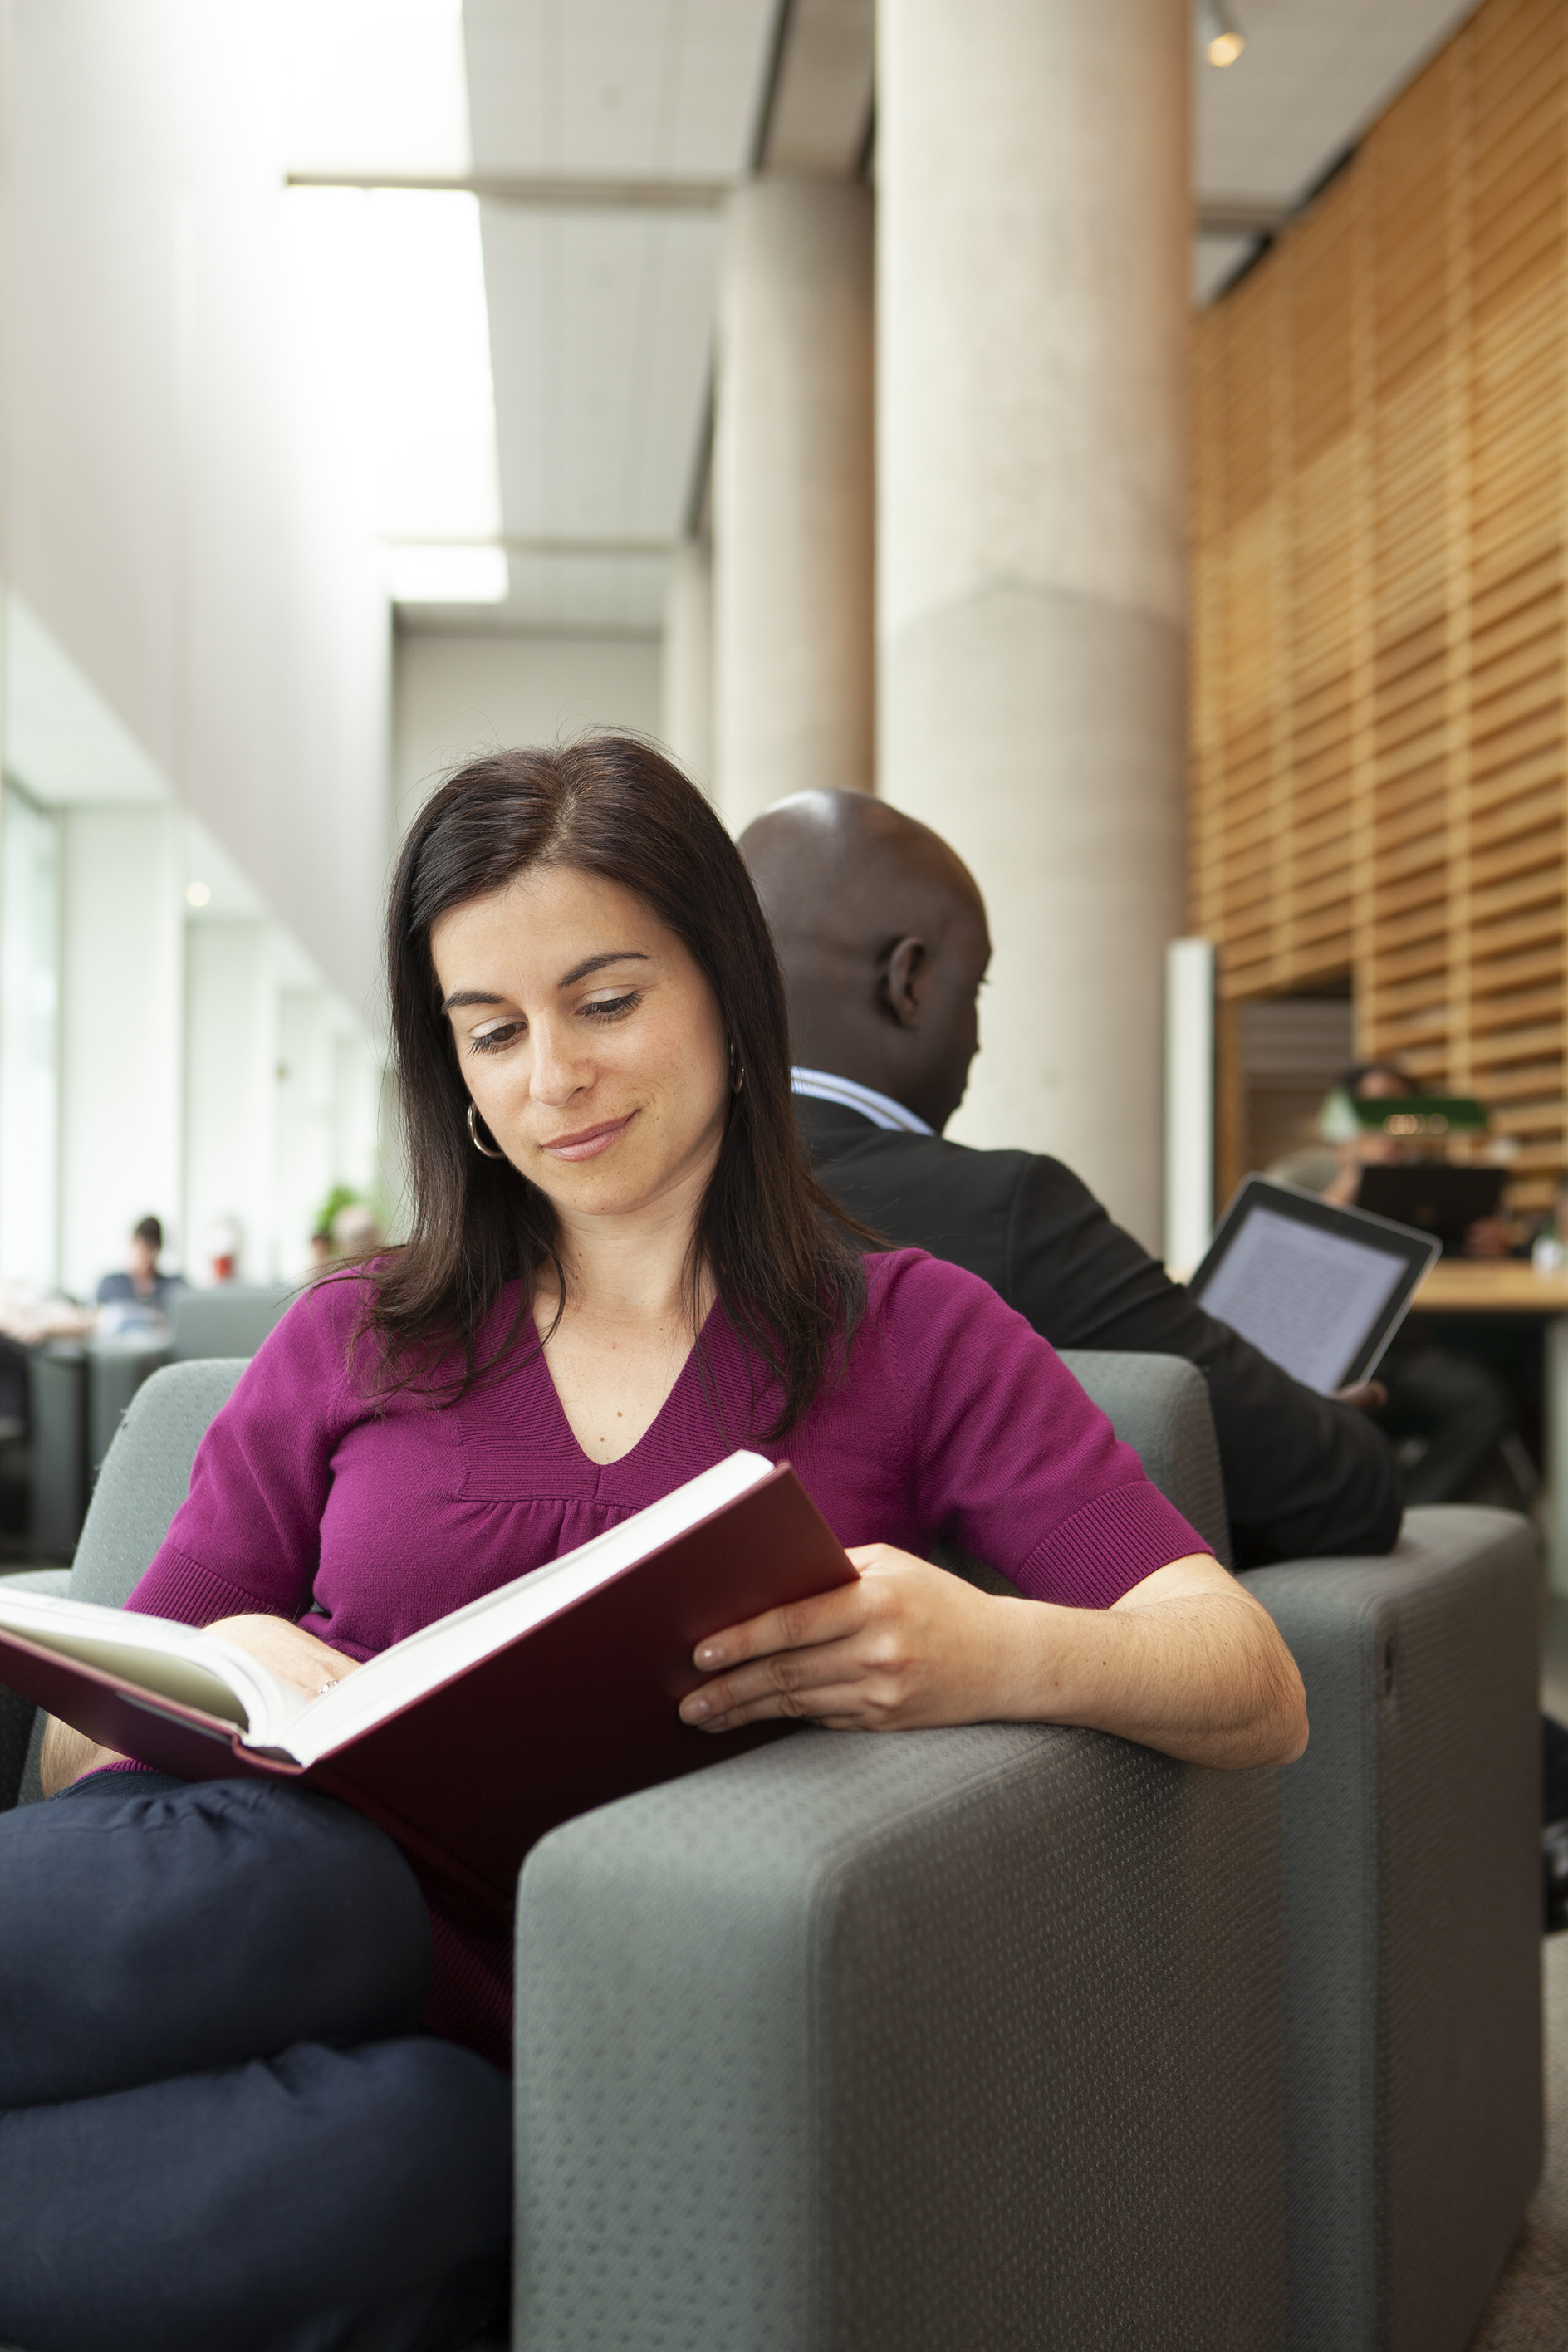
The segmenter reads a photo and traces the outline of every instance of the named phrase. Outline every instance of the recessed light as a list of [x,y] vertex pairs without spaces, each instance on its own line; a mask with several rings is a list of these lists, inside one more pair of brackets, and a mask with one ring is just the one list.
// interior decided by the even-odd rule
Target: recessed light
[[212,896],[210,887],[204,882],[197,880],[187,885],[185,895],[188,904],[195,908],[204,907],[209,903]]

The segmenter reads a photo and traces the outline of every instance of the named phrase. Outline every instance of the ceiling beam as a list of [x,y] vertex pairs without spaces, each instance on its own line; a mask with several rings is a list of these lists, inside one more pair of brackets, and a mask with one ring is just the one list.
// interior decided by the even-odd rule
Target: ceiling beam
[[413,537],[401,533],[388,536],[384,543],[396,548],[451,547],[497,549],[520,556],[663,559],[671,555],[679,542],[673,538],[500,534],[475,537],[454,534]]
[[786,0],[759,158],[762,169],[799,176],[855,178],[868,138],[875,79],[875,0]]
[[1199,194],[1195,200],[1194,233],[1200,236],[1270,236],[1278,233],[1292,216],[1293,208],[1272,200],[1240,196]]
[[434,193],[462,193],[503,205],[536,209],[712,212],[720,208],[739,183],[730,178],[684,181],[666,178],[602,179],[580,175],[393,175],[374,173],[289,172],[285,183],[291,187]]

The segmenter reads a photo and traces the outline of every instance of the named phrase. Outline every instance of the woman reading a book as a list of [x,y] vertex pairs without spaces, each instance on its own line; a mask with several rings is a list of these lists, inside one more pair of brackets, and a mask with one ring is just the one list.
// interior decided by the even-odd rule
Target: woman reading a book
[[[782,983],[746,869],[709,804],[664,759],[631,740],[486,757],[439,788],[413,826],[391,892],[392,1006],[414,1202],[410,1240],[302,1297],[260,1350],[201,1445],[189,1495],[129,1607],[221,1632],[312,1693],[413,1631],[575,1547],[746,1445],[790,1461],[859,1572],[856,1582],[756,1621],[715,1627],[694,1661],[708,1677],[680,1708],[696,1738],[779,1716],[862,1732],[1004,1718],[1099,1727],[1175,1756],[1237,1769],[1292,1759],[1307,1736],[1300,1680],[1269,1619],[1216,1563],[1036,1333],[977,1278],[916,1251],[878,1252],[816,1185],[795,1135]],[[0,1819],[0,1969],[12,2027],[0,2076],[0,2334],[41,2351],[389,2351],[464,2346],[504,2296],[508,2200],[507,1945],[431,1903],[388,1838],[332,1800],[250,1780],[184,1785],[52,1726],[45,1759],[52,1801]],[[997,1598],[926,1563],[939,1537],[990,1561],[1025,1597]]]

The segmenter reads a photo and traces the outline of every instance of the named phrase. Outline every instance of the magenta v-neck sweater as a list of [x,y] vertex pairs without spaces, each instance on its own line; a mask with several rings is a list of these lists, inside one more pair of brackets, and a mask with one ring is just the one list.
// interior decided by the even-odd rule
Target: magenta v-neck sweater
[[[375,1397],[355,1335],[363,1307],[361,1277],[330,1279],[300,1299],[265,1343],[202,1441],[186,1500],[127,1606],[196,1625],[244,1611],[279,1613],[361,1660],[620,1521],[744,1444],[791,1463],[846,1547],[879,1541],[920,1553],[946,1538],[1005,1572],[1028,1595],[1068,1605],[1104,1608],[1163,1563],[1209,1549],[1159,1492],[1042,1338],[976,1276],[915,1249],[868,1257],[868,1306],[845,1368],[780,1444],[760,1436],[779,1411],[778,1390],[748,1358],[718,1309],[689,1360],[650,1429],[618,1463],[597,1465],[578,1446],[538,1349],[521,1350],[504,1376],[445,1406],[418,1391]],[[447,1920],[436,1910],[437,1975],[427,2022],[507,2063],[510,1967],[506,1948]],[[485,1337],[492,1346],[516,1309],[515,1289],[503,1299]]]

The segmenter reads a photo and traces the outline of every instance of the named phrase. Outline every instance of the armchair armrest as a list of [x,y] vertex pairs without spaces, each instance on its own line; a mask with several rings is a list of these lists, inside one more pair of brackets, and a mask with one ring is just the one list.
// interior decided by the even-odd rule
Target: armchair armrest
[[1277,2346],[1283,2340],[1278,1775],[1205,1772],[1093,1732],[994,1726],[875,1738],[809,1731],[567,1823],[536,1847],[522,1871],[518,1921],[518,2221],[514,2340],[540,2352],[628,2343],[732,2352],[933,2352],[963,2342],[1003,2352],[1057,2342],[1088,2352],[1130,2343]]
[[1312,1731],[1306,1755],[1283,1776],[1288,2276],[1291,2346],[1302,2352],[1367,2352],[1375,2344],[1464,2352],[1513,2240],[1540,2168],[1542,2146],[1539,1548],[1530,1525],[1511,1513],[1452,1506],[1407,1511],[1398,1546],[1388,1558],[1284,1562],[1243,1579],[1276,1619],[1302,1671]]

